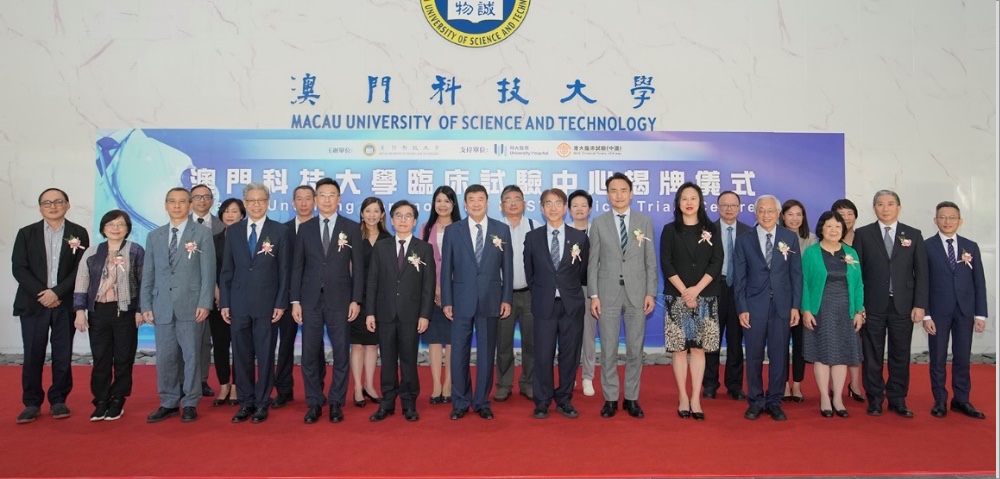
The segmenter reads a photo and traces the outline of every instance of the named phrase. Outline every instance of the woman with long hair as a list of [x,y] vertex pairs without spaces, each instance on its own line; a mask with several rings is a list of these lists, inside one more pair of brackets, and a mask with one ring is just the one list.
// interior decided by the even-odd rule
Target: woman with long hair
[[[432,393],[430,399],[431,404],[451,403],[451,370],[450,357],[451,323],[443,313],[441,305],[441,250],[445,227],[461,219],[456,192],[450,187],[446,185],[437,188],[433,194],[433,205],[430,216],[423,228],[421,238],[432,245],[436,267],[437,280],[434,299],[434,308],[429,327],[423,334],[423,341],[429,347],[429,359],[432,376]],[[445,364],[442,376],[442,359]]]
[[[808,247],[817,242],[817,238],[809,229],[805,206],[799,201],[792,198],[783,203],[779,217],[779,224],[797,235],[799,246],[799,251],[804,251]],[[804,377],[805,367],[802,351],[802,343],[803,327],[801,323],[791,328],[792,352],[788,359],[791,372],[788,376],[789,380],[786,384],[783,399],[785,401],[804,402],[804,397],[801,390],[801,383]]]
[[[353,401],[355,406],[363,407],[369,399],[377,405],[380,401],[379,396],[375,393],[374,380],[374,374],[378,356],[377,335],[367,329],[363,318],[359,318],[351,322],[350,329],[351,355],[351,369],[354,382],[354,396]],[[385,225],[386,219],[385,208],[382,200],[376,197],[367,197],[361,203],[361,231],[363,240],[362,245],[363,261],[367,268],[370,261],[375,242],[391,236]]]

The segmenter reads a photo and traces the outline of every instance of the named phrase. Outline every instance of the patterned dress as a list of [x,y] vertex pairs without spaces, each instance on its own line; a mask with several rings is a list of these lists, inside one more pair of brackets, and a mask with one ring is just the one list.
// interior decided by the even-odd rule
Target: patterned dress
[[667,295],[665,299],[666,303],[666,315],[664,319],[665,335],[665,347],[667,351],[672,352],[684,351],[693,348],[703,349],[707,352],[714,352],[719,350],[720,344],[720,336],[717,297],[697,297],[696,308],[689,308],[681,298]]

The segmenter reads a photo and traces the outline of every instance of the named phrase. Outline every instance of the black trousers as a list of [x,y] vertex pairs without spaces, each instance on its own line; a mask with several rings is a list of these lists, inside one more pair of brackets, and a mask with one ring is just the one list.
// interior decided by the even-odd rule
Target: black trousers
[[419,343],[419,336],[417,332],[417,323],[403,322],[397,318],[392,322],[376,322],[376,328],[381,358],[380,386],[383,397],[380,402],[380,409],[393,410],[395,405],[395,398],[399,397],[403,410],[416,409],[416,399],[419,393],[419,382],[417,370],[417,358]]
[[803,337],[803,326],[801,322],[796,326],[791,328],[791,342],[792,346],[789,366],[790,370],[788,377],[791,377],[794,382],[802,382],[804,378],[805,366],[806,363],[804,358],[802,349]]
[[[733,288],[726,284],[725,277],[721,276],[717,280],[719,284],[718,309],[720,336],[724,335],[726,339],[727,362],[725,368],[724,382],[728,391],[743,391],[744,373],[743,330],[740,325],[736,309]],[[716,352],[706,352],[706,366],[703,381],[703,387],[708,390],[717,390],[720,386],[719,378],[720,354],[717,350]]]
[[93,361],[93,366],[90,384],[95,404],[108,401],[112,398],[123,398],[131,395],[133,383],[132,374],[137,345],[138,331],[135,321],[136,308],[119,312],[117,303],[96,303],[94,309],[89,316],[89,338]]
[[274,375],[274,386],[276,393],[281,394],[289,395],[293,394],[294,384],[293,374],[294,360],[294,349],[296,337],[298,333],[299,325],[294,320],[291,315],[291,307],[288,307],[278,323],[278,344],[276,354],[276,365]]
[[[322,297],[314,308],[303,308],[301,369],[307,406],[322,406],[327,403],[341,406],[345,405],[349,370],[350,352],[348,312],[350,300],[346,294],[330,302]],[[324,329],[330,342],[333,362],[331,383],[325,396],[323,391],[326,373],[326,364],[324,340]]]
[[70,300],[55,308],[45,308],[34,314],[20,316],[24,355],[22,370],[22,402],[27,407],[40,407],[45,399],[45,393],[42,387],[42,374],[45,361],[47,345],[51,342],[52,368],[52,383],[48,390],[48,399],[51,404],[64,403],[73,386],[71,369],[72,353],[72,344],[75,332],[73,321],[72,301]]
[[[535,336],[535,367],[533,379],[533,395],[536,406],[548,407],[553,398],[558,406],[570,404],[582,346],[583,328],[583,321],[579,315],[569,316],[561,299],[556,298],[551,317],[546,318],[536,317],[533,324]],[[559,382],[557,389],[554,384],[553,365],[558,347],[558,360]]]
[[230,362],[231,332],[231,326],[222,319],[220,310],[214,309],[210,311],[208,318],[213,347],[214,363],[216,372],[220,385],[225,384],[229,384],[234,376]]
[[[891,298],[888,308],[880,313],[868,311],[866,321],[861,330],[863,357],[863,383],[866,395],[870,405],[881,405],[883,399],[887,398],[890,405],[903,405],[908,392],[911,344],[913,325],[908,312],[901,314],[897,312]],[[888,335],[888,382],[883,375],[883,367]]]

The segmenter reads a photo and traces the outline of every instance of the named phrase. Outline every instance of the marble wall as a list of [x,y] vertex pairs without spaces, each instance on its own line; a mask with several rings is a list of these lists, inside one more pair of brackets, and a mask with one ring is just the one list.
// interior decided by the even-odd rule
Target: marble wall
[[[895,189],[903,199],[901,220],[932,234],[935,203],[948,198],[963,207],[963,234],[979,241],[987,268],[990,312],[996,313],[997,239],[996,2],[988,0],[755,0],[533,1],[525,22],[510,40],[482,49],[461,48],[444,41],[427,24],[416,1],[340,2],[89,0],[47,2],[0,0],[0,53],[4,66],[0,87],[0,194],[14,205],[0,213],[0,250],[10,251],[18,227],[38,220],[37,194],[47,186],[60,186],[72,196],[70,219],[88,226],[93,224],[94,140],[98,128],[288,128],[291,77],[307,71],[327,81],[321,93],[335,99],[314,107],[315,113],[383,113],[470,114],[497,113],[495,81],[518,75],[535,101],[527,106],[507,106],[512,114],[631,114],[632,98],[621,94],[634,74],[653,75],[657,92],[642,114],[658,117],[658,130],[845,132],[847,195],[861,207],[860,225],[874,220],[870,195],[881,187]],[[426,102],[428,84],[436,73],[459,76],[468,88],[454,107]],[[573,78],[587,78],[588,92],[603,99],[598,107],[561,106],[557,101]],[[366,75],[393,75],[394,104],[366,104]],[[21,351],[19,321],[8,315],[0,325],[0,352]],[[996,321],[989,319],[987,333],[974,339],[975,352],[996,351]],[[11,304],[16,286],[11,275],[0,275],[0,304]],[[914,350],[926,350],[926,336],[919,328],[914,335]],[[87,349],[86,337],[78,335],[76,349]]]

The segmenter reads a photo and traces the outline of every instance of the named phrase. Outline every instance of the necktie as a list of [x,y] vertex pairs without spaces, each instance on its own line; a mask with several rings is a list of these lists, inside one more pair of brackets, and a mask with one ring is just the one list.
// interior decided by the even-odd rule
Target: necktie
[[894,241],[890,233],[891,229],[889,226],[884,227],[885,232],[884,237],[884,244],[887,255],[891,257],[894,245]]
[[197,221],[200,224],[204,224],[205,221],[204,218],[198,218]]
[[767,232],[766,236],[765,249],[765,259],[768,267],[770,268],[773,256],[773,249],[772,234]]
[[619,224],[620,244],[623,254],[626,248],[627,240],[627,234],[625,222],[625,214],[619,214]]
[[559,240],[558,238],[559,234],[559,230],[553,230],[552,234],[552,238],[550,244],[550,254],[551,258],[554,268],[558,270],[560,260],[559,249]]
[[324,219],[324,224],[322,240],[324,254],[326,254],[329,248],[330,242],[331,241],[329,225],[329,218]]
[[258,240],[258,237],[256,229],[256,224],[251,222],[251,232],[249,237],[248,246],[249,252],[251,259],[253,258],[257,240]]
[[947,244],[947,252],[950,269],[954,271],[957,263],[955,251],[953,243],[955,240],[950,238],[946,240]]
[[477,232],[475,243],[475,248],[474,252],[477,263],[477,265],[480,264],[482,259],[484,246],[484,239],[483,234],[482,225],[476,224]]
[[170,265],[173,265],[175,262],[178,244],[178,238],[177,234],[179,230],[175,227],[171,227],[172,235],[168,248],[168,261]]
[[728,285],[732,285],[732,268],[734,244],[733,235],[733,226],[727,226],[726,248],[727,254],[726,258],[725,273]]
[[405,244],[405,240],[399,240],[399,249],[397,259],[397,269],[402,270],[404,262],[405,256],[405,251],[404,246]]

